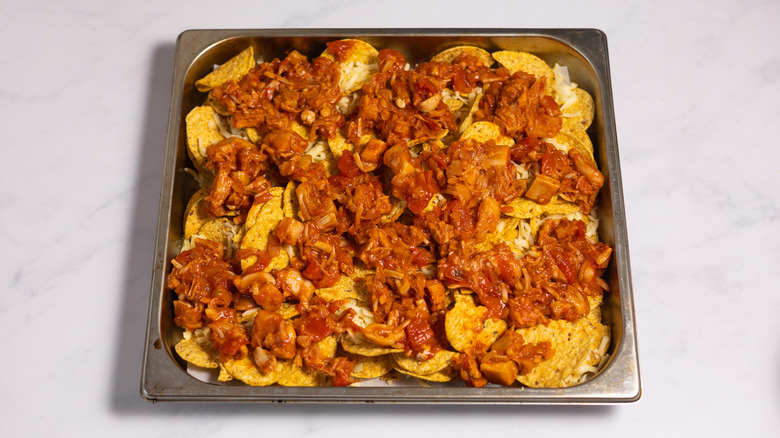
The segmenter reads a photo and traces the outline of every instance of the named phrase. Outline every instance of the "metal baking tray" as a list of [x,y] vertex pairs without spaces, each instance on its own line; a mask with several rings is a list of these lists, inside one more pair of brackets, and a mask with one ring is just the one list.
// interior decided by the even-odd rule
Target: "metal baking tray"
[[[153,272],[141,385],[141,396],[150,401],[275,402],[343,403],[347,402],[481,404],[607,404],[633,402],[640,398],[641,390],[626,226],[606,38],[604,32],[594,29],[304,29],[264,30],[191,30],[181,33],[177,42]],[[191,165],[187,156],[184,116],[206,98],[194,88],[194,82],[249,45],[266,60],[283,57],[293,49],[313,58],[324,50],[326,42],[343,38],[361,38],[379,48],[391,48],[401,51],[412,64],[429,58],[440,50],[461,44],[475,45],[488,50],[519,50],[535,54],[552,65],[557,62],[568,67],[572,81],[595,97],[596,116],[589,130],[599,166],[606,178],[597,209],[600,220],[600,238],[614,247],[614,258],[604,277],[611,289],[604,297],[604,322],[612,329],[612,341],[608,351],[610,359],[598,374],[585,383],[567,388],[488,387],[469,388],[462,385],[422,387],[399,386],[375,387],[258,387],[204,382],[187,373],[185,363],[174,354],[173,347],[181,336],[181,330],[173,324],[172,293],[166,288],[166,277],[170,269],[170,260],[180,252],[183,210],[189,197],[197,188],[196,182],[183,170]]]

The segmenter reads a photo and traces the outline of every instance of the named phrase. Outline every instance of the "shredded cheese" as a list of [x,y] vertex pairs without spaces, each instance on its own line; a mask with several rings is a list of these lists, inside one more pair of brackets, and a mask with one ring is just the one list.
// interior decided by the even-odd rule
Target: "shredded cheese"
[[577,84],[570,81],[568,69],[566,66],[561,66],[556,63],[553,69],[553,71],[555,78],[555,83],[552,90],[555,92],[555,100],[559,105],[563,114],[566,115],[567,111],[577,100],[577,95],[572,91],[577,88]]
[[[249,140],[245,129],[238,129],[233,127],[228,118],[224,120],[219,114],[215,112],[213,117],[216,126],[220,132],[221,135],[226,138],[233,137],[237,137],[241,138],[245,140]],[[210,122],[210,126],[213,127]]]
[[557,149],[567,154],[570,148],[568,145],[562,144],[558,142],[553,138],[545,138],[544,141],[552,145]]
[[533,234],[529,221],[526,219],[520,221],[518,237],[515,239],[514,244],[517,248],[523,252],[526,252],[531,246],[535,244],[535,240]]
[[[354,300],[350,300],[349,302],[345,304],[341,311],[345,311],[348,309],[354,310],[356,314],[353,318],[354,323],[364,329],[367,326],[376,322],[374,315],[365,308],[357,304]],[[352,337],[358,343],[360,338]],[[342,312],[338,312],[339,315]]]
[[356,61],[342,64],[341,71],[341,76],[339,82],[339,87],[343,90],[351,90],[360,85],[370,81],[373,74],[379,71],[378,64],[369,64]]
[[322,162],[328,160],[332,157],[330,150],[326,141],[321,140],[313,143],[306,149],[304,153],[312,156],[312,162]]
[[514,162],[516,161],[510,161],[514,166],[516,170],[516,173],[519,179],[530,179],[530,173],[525,165],[525,164]]

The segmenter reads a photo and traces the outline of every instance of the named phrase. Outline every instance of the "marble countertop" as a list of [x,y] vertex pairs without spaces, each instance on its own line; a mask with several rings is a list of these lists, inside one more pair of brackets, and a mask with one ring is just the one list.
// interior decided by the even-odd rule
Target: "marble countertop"
[[[560,2],[554,6],[511,1],[459,2],[410,1],[228,2],[139,0],[135,2],[0,0],[0,136],[4,141],[0,172],[0,249],[4,261],[0,267],[2,351],[8,353],[2,364],[4,407],[0,416],[7,436],[189,436],[266,433],[282,436],[326,436],[359,433],[381,436],[482,433],[574,433],[578,435],[693,436],[775,435],[780,425],[780,299],[780,266],[780,53],[780,1],[721,2],[637,1]],[[607,34],[630,247],[643,392],[640,402],[616,406],[502,406],[268,405],[148,403],[138,395],[175,42],[180,31],[198,28],[404,28],[408,27],[599,28]]]

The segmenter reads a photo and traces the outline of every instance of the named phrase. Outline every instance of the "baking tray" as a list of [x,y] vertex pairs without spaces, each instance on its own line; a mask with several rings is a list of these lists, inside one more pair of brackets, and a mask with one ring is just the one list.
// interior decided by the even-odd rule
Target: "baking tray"
[[[177,42],[151,289],[140,393],[149,401],[275,402],[341,403],[346,402],[481,404],[607,404],[633,402],[640,398],[641,390],[626,226],[606,38],[604,32],[594,29],[267,29],[263,30],[188,30],[179,35]],[[187,156],[184,116],[206,98],[193,87],[195,81],[251,44],[265,60],[284,57],[290,50],[297,50],[311,58],[320,54],[329,40],[358,37],[380,48],[391,48],[401,51],[413,65],[444,49],[461,44],[475,45],[488,50],[519,50],[535,54],[552,65],[557,62],[568,67],[571,79],[595,98],[596,116],[589,130],[595,149],[595,157],[606,179],[597,209],[600,220],[600,238],[614,247],[614,258],[604,276],[611,290],[604,295],[603,322],[612,328],[612,340],[608,350],[609,360],[598,374],[583,384],[567,388],[489,387],[469,388],[462,385],[421,387],[400,386],[372,387],[252,387],[244,385],[210,383],[195,378],[186,372],[186,363],[175,355],[172,348],[181,337],[181,330],[173,324],[173,296],[165,285],[171,259],[180,253],[183,211],[189,197],[197,188],[197,183],[183,170],[191,165]]]

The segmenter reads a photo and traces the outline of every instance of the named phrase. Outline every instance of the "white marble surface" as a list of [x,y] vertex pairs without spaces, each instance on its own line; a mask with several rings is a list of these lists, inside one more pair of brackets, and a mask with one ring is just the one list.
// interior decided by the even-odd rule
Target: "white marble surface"
[[[6,357],[0,362],[3,436],[193,436],[264,433],[274,436],[333,436],[340,434],[455,436],[496,433],[656,436],[777,436],[780,423],[780,147],[780,29],[780,1],[680,1],[524,2],[343,1],[233,2],[136,0],[131,2],[0,0],[0,135],[3,158],[0,162],[0,291],[0,345]],[[596,27],[608,36],[631,254],[643,388],[643,399],[632,405],[593,407],[454,407],[149,404],[138,395],[174,47],[177,35],[185,29],[256,27]]]

